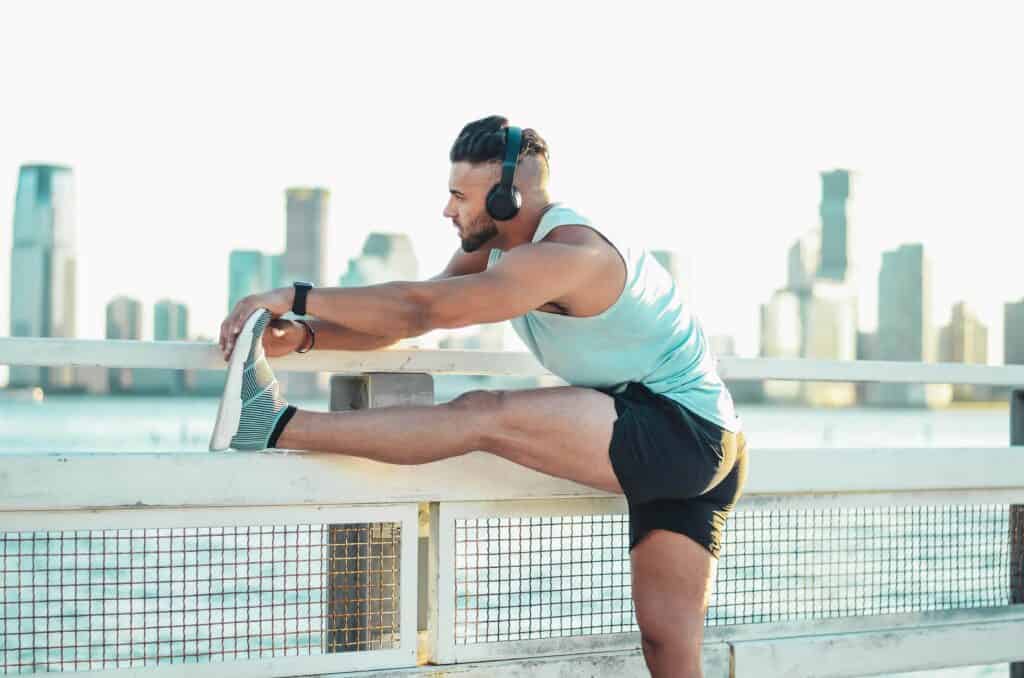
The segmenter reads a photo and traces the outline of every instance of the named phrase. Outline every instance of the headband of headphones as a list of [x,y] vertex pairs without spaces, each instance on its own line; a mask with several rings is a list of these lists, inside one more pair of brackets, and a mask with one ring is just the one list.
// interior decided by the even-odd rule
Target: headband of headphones
[[505,154],[502,165],[502,170],[500,183],[503,188],[508,189],[512,188],[518,157],[521,149],[522,133],[520,127],[510,126],[506,128]]

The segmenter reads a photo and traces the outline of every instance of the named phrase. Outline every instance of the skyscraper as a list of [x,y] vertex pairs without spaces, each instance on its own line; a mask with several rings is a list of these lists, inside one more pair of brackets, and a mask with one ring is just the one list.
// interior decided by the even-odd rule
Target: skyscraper
[[821,232],[815,229],[807,233],[797,240],[791,247],[788,254],[788,262],[787,289],[794,291],[802,291],[809,290],[817,274],[821,258]]
[[407,235],[402,233],[391,233],[373,232],[368,235],[363,248],[363,255],[378,257],[384,260],[389,268],[395,272],[399,280],[416,280],[418,276],[418,264],[411,241]]
[[[106,307],[106,339],[137,340],[141,339],[142,315],[142,304],[137,300],[121,296],[111,300]],[[115,368],[109,370],[109,384],[111,392],[126,391],[133,387],[133,371],[128,368]]]
[[367,237],[361,255],[349,260],[347,270],[339,279],[339,287],[354,287],[378,284],[398,280],[418,280],[418,264],[409,238],[404,234],[398,234],[373,232]]
[[239,300],[249,295],[262,291],[262,266],[263,256],[262,252],[255,250],[232,250],[229,255],[229,282],[228,313],[232,310]]
[[850,248],[849,235],[848,201],[851,194],[850,172],[842,168],[828,172],[821,172],[822,196],[820,206],[821,228],[821,259],[817,277],[841,282],[846,281],[849,273],[849,254]]
[[1004,364],[1024,364],[1024,297],[1018,302],[1011,302],[1004,304]]
[[[322,188],[291,188],[286,191],[286,249],[283,262],[284,278],[281,285],[286,286],[297,280],[304,280],[317,285],[323,284],[325,275],[327,220],[329,191]],[[287,394],[293,397],[312,397],[326,388],[326,378],[316,373],[294,372],[282,374],[280,380]]]
[[[987,347],[988,341],[988,330],[980,321],[975,313],[966,303],[961,301],[953,306],[949,324],[941,328],[939,336],[939,361],[945,362],[987,365],[988,359]],[[972,384],[959,384],[953,386],[953,399],[958,400],[973,400],[990,397],[991,389]]]
[[[896,250],[884,252],[878,287],[878,348],[880,360],[920,362],[929,363],[936,362],[937,343],[932,316],[932,294],[931,265],[921,244],[906,244]],[[908,384],[875,384],[871,390],[873,394],[871,398],[876,404],[898,406],[923,406],[940,404],[951,397],[951,390],[943,385]]]
[[254,250],[232,250],[229,256],[229,288],[228,313],[232,310],[239,300],[249,295],[264,292],[284,285],[283,264],[283,255],[273,255]]
[[[787,290],[777,290],[767,304],[761,306],[761,357],[770,358],[787,358],[794,359],[801,358],[804,344],[804,322],[802,316],[804,304],[797,293]],[[802,391],[800,382],[767,380],[763,384],[763,392],[766,399],[776,401],[795,401],[800,397]]]
[[[153,316],[153,336],[155,341],[188,341],[188,310],[186,305],[167,299],[156,301]],[[133,373],[133,389],[139,392],[154,392],[172,394],[179,394],[185,391],[185,374],[183,370],[175,369],[151,368],[147,369],[136,369]]]
[[[814,282],[810,292],[805,298],[804,321],[805,319],[803,357],[811,360],[852,361],[856,359],[857,349],[857,311],[856,294],[847,283],[821,279]],[[802,384],[804,402],[812,406],[851,406],[856,403],[857,391],[855,384],[847,382],[819,381],[809,381]]]
[[330,191],[322,188],[291,188],[286,191],[286,250],[284,256],[284,285],[288,285],[297,280],[304,280],[317,285],[323,284],[324,278],[326,255],[327,216]]
[[[67,167],[51,165],[25,165],[20,168],[15,204],[11,272],[11,322],[10,333],[12,337],[74,337],[76,332],[76,314],[75,301],[76,283],[75,234],[74,223],[75,199],[72,170]],[[15,387],[69,388],[74,384],[74,372],[71,366],[48,368],[29,366],[11,366],[8,385]]]
[[187,305],[167,299],[156,301],[154,308],[154,341],[186,341],[188,337],[188,310]]

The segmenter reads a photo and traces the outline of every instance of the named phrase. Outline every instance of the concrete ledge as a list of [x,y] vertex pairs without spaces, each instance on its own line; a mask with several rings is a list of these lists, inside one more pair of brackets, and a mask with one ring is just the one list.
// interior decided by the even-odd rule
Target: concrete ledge
[[[344,677],[375,678],[407,678],[413,676],[436,678],[451,676],[485,678],[645,678],[650,676],[640,649],[620,651],[556,656],[542,658],[495,661],[458,665],[437,665],[398,670],[321,674],[315,678],[340,678]],[[705,645],[702,662],[704,678],[730,678],[730,658],[728,645],[721,643]]]

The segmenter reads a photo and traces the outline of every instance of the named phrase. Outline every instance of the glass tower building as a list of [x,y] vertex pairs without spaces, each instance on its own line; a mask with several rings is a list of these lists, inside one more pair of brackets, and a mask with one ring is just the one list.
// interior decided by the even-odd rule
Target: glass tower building
[[[14,214],[11,274],[10,335],[14,337],[74,337],[76,332],[76,271],[74,218],[75,214],[75,197],[72,170],[68,167],[52,165],[25,165],[20,168]],[[11,366],[9,382],[10,387],[35,387],[61,389],[73,386],[75,372],[71,366],[55,367]]]

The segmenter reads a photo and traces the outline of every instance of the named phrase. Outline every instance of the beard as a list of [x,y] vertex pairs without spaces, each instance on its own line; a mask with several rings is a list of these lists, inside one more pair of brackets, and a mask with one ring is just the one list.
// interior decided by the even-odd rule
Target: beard
[[462,248],[464,252],[469,253],[477,251],[486,243],[498,235],[499,233],[496,223],[486,213],[471,222],[473,233],[467,237],[461,239]]

